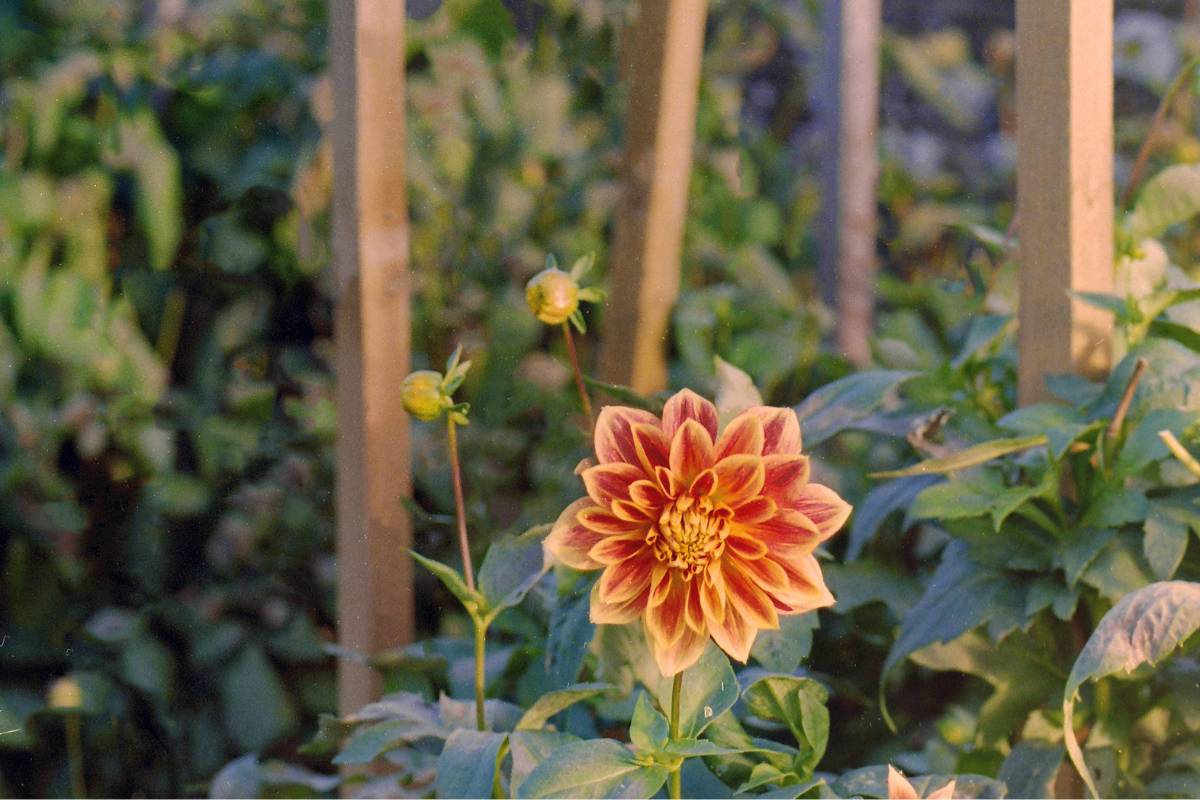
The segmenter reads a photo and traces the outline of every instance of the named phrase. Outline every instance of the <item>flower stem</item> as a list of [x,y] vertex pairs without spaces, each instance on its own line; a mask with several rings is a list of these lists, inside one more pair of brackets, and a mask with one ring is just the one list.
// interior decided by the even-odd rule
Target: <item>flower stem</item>
[[[680,671],[674,676],[669,724],[669,739],[673,741],[679,738],[680,730],[680,702],[684,671]],[[669,799],[678,800],[682,797],[681,776],[682,761],[669,774]]]
[[83,798],[87,797],[84,769],[81,723],[79,713],[68,713],[65,717],[65,731],[72,793],[75,798]]
[[487,625],[479,620],[475,620],[475,691],[476,713],[476,724],[479,731],[486,731],[485,698],[485,650]]
[[583,410],[588,420],[589,432],[593,423],[593,410],[583,377],[572,333],[569,322],[562,322],[562,328],[567,350],[574,374],[576,386],[580,397]]
[[475,582],[472,565],[466,523],[466,516],[460,464],[458,454],[456,423],[452,415],[447,415],[448,446],[451,463],[453,487],[456,509],[459,542],[465,580],[469,589],[475,591]]
[[1187,86],[1188,80],[1193,72],[1200,63],[1200,57],[1195,57],[1188,61],[1178,72],[1162,98],[1148,129],[1117,205],[1118,212],[1127,208],[1141,182],[1141,178],[1147,166],[1156,136],[1179,92]]

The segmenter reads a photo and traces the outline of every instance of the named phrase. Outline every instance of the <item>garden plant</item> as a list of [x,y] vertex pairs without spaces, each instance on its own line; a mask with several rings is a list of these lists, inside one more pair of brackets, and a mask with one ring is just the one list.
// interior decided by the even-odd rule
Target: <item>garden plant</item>
[[[1079,297],[1114,316],[1118,354],[1108,375],[1051,377],[1052,403],[1017,405],[1015,319],[1019,229],[1011,205],[1011,20],[972,28],[999,5],[958,4],[957,26],[900,19],[885,33],[878,310],[870,367],[857,370],[825,344],[838,320],[812,298],[820,193],[811,175],[821,159],[808,71],[820,39],[819,2],[712,0],[701,84],[681,292],[671,316],[670,390],[646,396],[591,374],[607,308],[626,299],[605,294],[624,112],[616,45],[633,0],[411,2],[407,54],[414,370],[394,382],[413,423],[412,529],[419,640],[370,654],[339,644],[334,612],[332,330],[329,216],[334,108],[326,61],[327,4],[316,0],[78,3],[26,0],[0,9],[0,795],[24,796],[703,797],[1200,797],[1200,407],[1200,139],[1195,132],[1198,40],[1166,15],[1119,6],[1117,158],[1121,183],[1114,293]],[[377,702],[337,714],[337,660],[370,664],[383,689]]]

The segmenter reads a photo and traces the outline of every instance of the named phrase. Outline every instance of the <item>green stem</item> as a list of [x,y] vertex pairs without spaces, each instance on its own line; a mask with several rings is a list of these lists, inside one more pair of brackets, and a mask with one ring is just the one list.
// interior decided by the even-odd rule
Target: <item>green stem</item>
[[562,322],[562,328],[569,358],[573,369],[575,381],[584,413],[588,420],[589,432],[593,422],[593,411],[592,406],[581,370],[572,332],[569,322]]
[[456,425],[453,415],[447,414],[447,422],[448,446],[451,463],[453,488],[455,501],[459,542],[465,580],[469,589],[475,592],[475,585],[466,522],[466,516],[461,474],[461,469],[458,456]]
[[475,624],[475,688],[476,718],[477,730],[482,731],[487,730],[485,711],[485,650],[487,625],[476,619]]
[[1127,208],[1140,182],[1148,162],[1154,141],[1155,135],[1165,120],[1166,116],[1176,97],[1185,86],[1192,73],[1200,63],[1200,57],[1194,57],[1180,69],[1162,98],[1145,136],[1117,206],[1118,212]]
[[83,798],[87,796],[86,787],[80,717],[77,713],[68,713],[65,719],[65,729],[67,750],[72,791],[75,798]]
[[[678,739],[680,734],[680,702],[683,678],[683,670],[674,675],[669,724],[669,738],[673,741]],[[671,770],[669,777],[669,799],[678,800],[682,797],[681,776],[682,759],[680,764]]]

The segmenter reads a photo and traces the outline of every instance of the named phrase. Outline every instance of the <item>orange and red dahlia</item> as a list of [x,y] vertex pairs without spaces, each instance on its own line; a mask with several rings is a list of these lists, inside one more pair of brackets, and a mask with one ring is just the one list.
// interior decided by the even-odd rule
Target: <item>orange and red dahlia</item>
[[720,432],[715,405],[687,389],[667,401],[661,419],[643,410],[611,406],[602,409],[595,427],[596,464],[581,471],[588,496],[568,505],[556,522],[545,546],[560,562],[579,570],[604,570],[591,596],[590,616],[598,624],[624,624],[642,618],[648,642],[663,675],[674,675],[697,662],[710,636],[730,656],[745,663],[758,630],[779,628],[779,615],[802,613],[834,603],[812,551],[841,527],[852,509],[830,488],[809,482],[809,459],[801,454],[801,433],[793,410],[760,406],[741,413]]

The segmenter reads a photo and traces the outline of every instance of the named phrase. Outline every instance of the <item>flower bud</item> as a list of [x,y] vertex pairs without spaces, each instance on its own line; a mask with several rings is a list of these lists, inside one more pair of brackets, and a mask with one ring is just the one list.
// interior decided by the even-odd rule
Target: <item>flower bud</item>
[[555,325],[563,323],[577,310],[579,302],[579,287],[573,278],[567,273],[553,267],[541,271],[528,282],[526,288],[526,301],[537,318],[546,324]]
[[442,391],[443,377],[440,373],[430,370],[418,370],[408,375],[404,380],[402,386],[402,403],[408,413],[422,421],[431,421],[437,419],[449,404]]
[[60,709],[74,709],[82,707],[83,703],[82,689],[76,680],[70,677],[62,677],[52,683],[49,689],[48,696],[49,705],[53,708]]

